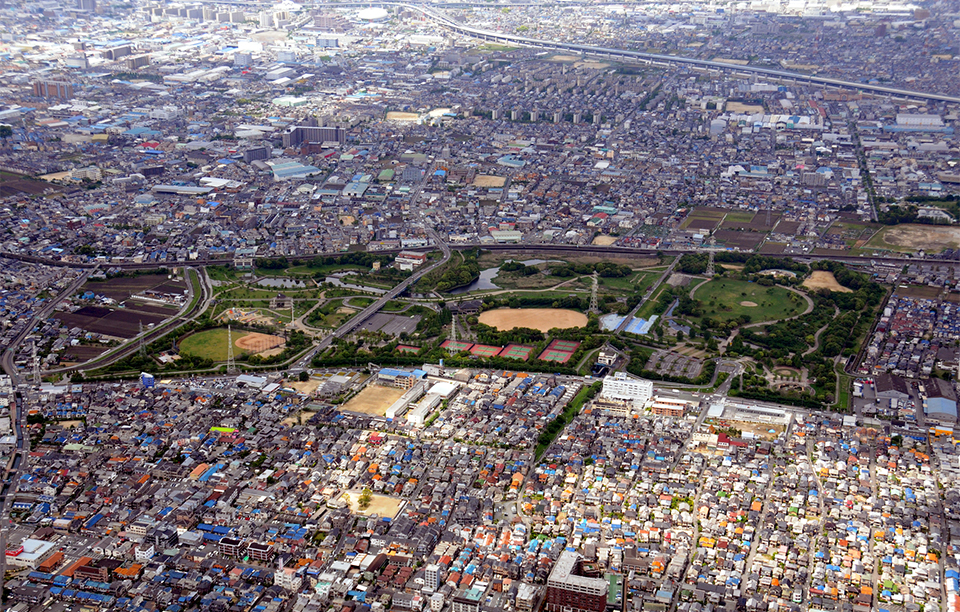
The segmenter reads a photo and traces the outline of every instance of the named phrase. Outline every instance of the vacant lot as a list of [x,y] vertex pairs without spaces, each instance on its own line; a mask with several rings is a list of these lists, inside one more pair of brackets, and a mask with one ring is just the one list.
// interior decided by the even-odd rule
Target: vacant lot
[[359,507],[359,499],[362,494],[362,490],[353,489],[344,494],[343,500],[348,502],[350,511],[355,514],[369,516],[375,514],[382,518],[395,518],[404,504],[403,500],[390,497],[378,494],[372,494],[371,501],[367,508],[362,511]]
[[766,287],[752,282],[725,279],[709,281],[699,286],[694,293],[694,298],[701,302],[704,316],[717,320],[726,320],[735,319],[746,314],[753,322],[779,320],[802,313],[807,305],[805,300],[791,297],[797,295],[784,288],[775,286]]
[[604,246],[608,246],[613,244],[617,241],[619,237],[615,236],[602,235],[598,235],[593,239],[592,244]]
[[576,311],[563,309],[522,309],[503,308],[481,313],[478,322],[494,327],[499,330],[506,330],[519,327],[535,329],[545,332],[553,328],[560,328],[583,327],[589,322],[585,314]]
[[714,234],[716,241],[729,247],[735,247],[743,251],[753,250],[761,243],[766,236],[765,233],[750,231],[740,231],[728,229],[719,229]]
[[811,289],[820,289],[824,288],[833,291],[844,293],[851,293],[852,290],[839,284],[834,276],[832,272],[819,270],[813,272],[809,278],[805,279],[802,285]]
[[489,175],[476,175],[473,185],[477,187],[488,188],[499,188],[504,186],[507,180],[503,177]]
[[947,248],[960,248],[960,227],[904,224],[895,226],[885,227],[875,234],[866,244],[866,248],[885,249],[903,252],[913,252],[921,250],[931,253],[938,253]]
[[352,412],[375,416],[384,416],[388,407],[404,394],[405,390],[392,387],[386,387],[370,384],[365,387],[361,392],[347,402],[343,407],[344,411]]

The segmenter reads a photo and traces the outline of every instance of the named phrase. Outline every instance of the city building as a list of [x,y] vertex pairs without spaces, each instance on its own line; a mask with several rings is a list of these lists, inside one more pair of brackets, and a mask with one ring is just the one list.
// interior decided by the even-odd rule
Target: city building
[[597,577],[588,577],[581,575],[582,557],[573,551],[562,552],[548,578],[545,609],[549,612],[604,612],[606,608],[608,583],[605,579]]
[[653,381],[632,378],[623,372],[617,372],[612,376],[604,377],[601,393],[601,398],[631,402],[638,408],[648,401],[653,396]]
[[69,99],[74,97],[74,89],[72,84],[64,81],[36,81],[32,83],[33,95],[37,97],[48,98],[52,98]]
[[469,589],[461,591],[454,596],[451,601],[451,612],[479,612],[483,593],[479,588],[474,587]]

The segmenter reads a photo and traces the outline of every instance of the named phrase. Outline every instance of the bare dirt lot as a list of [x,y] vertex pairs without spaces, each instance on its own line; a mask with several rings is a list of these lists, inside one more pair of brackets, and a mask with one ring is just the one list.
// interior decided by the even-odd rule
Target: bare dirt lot
[[298,391],[309,395],[315,392],[322,382],[320,379],[312,378],[304,382],[296,381],[290,381],[285,384],[297,390]]
[[405,393],[404,389],[369,384],[360,393],[348,401],[343,407],[344,411],[359,413],[369,415],[383,416],[391,405]]
[[263,353],[281,347],[285,345],[285,339],[282,337],[253,332],[245,335],[235,341],[235,345],[240,349],[254,353]]
[[395,111],[391,111],[386,114],[386,120],[391,121],[407,121],[411,122],[419,120],[419,115],[416,113],[412,113]]
[[502,308],[481,313],[479,317],[479,322],[496,328],[500,330],[506,330],[521,327],[539,330],[545,332],[553,328],[584,327],[588,321],[587,316],[577,311],[562,309],[522,309]]
[[402,500],[378,494],[373,494],[370,503],[365,510],[360,510],[358,501],[363,491],[354,489],[345,493],[346,498],[340,498],[349,503],[351,513],[369,516],[375,514],[382,518],[394,518],[399,512],[404,503]]
[[960,227],[954,227],[902,224],[881,229],[867,244],[868,247],[881,248],[891,248],[902,251],[923,250],[933,253],[942,251],[947,248],[960,248]]
[[833,291],[843,293],[851,293],[852,290],[839,284],[834,276],[832,272],[819,270],[812,272],[810,277],[804,280],[802,286],[812,289],[819,289],[824,288]]
[[477,175],[474,180],[473,185],[477,187],[494,188],[499,188],[504,186],[507,180],[503,177],[488,175]]
[[757,303],[750,301],[742,301],[741,300],[740,305],[746,307],[757,307],[758,305]]
[[614,244],[618,240],[617,236],[598,235],[593,239],[592,244],[604,246],[608,246]]

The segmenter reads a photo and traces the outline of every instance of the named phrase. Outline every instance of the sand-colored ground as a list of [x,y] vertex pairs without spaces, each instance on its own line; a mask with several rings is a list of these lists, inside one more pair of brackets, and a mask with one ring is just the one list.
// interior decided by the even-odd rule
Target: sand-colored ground
[[731,112],[753,114],[764,113],[764,107],[760,105],[754,105],[737,102],[727,102],[725,108],[726,111]]
[[550,61],[563,62],[572,62],[580,60],[580,56],[566,55],[555,55],[550,58]]
[[344,411],[381,416],[385,415],[387,409],[404,394],[405,390],[397,388],[369,384],[358,394],[347,402],[343,407]]
[[390,121],[407,122],[415,122],[419,120],[419,115],[415,113],[391,111],[386,114],[386,120]]
[[66,421],[61,421],[58,423],[61,427],[65,429],[69,429],[82,426],[83,422],[80,420],[68,420]]
[[590,60],[574,63],[574,68],[582,68],[598,70],[607,68],[611,64]]
[[254,332],[245,335],[235,341],[235,345],[239,348],[248,351],[256,353],[262,353],[285,345],[285,339],[282,337]]
[[302,393],[308,394],[313,394],[322,383],[320,379],[311,378],[304,382],[298,381],[293,381],[286,383],[289,386]]
[[503,308],[480,313],[479,322],[493,327],[499,330],[506,330],[521,327],[539,330],[545,332],[553,328],[560,328],[583,327],[589,322],[587,316],[577,311],[562,309],[522,309]]
[[757,303],[750,301],[742,301],[741,300],[740,305],[746,307],[757,307],[758,305]]
[[619,238],[615,236],[599,235],[593,239],[592,244],[598,245],[605,246],[613,245]]
[[336,311],[336,314],[354,314],[357,310],[352,308],[341,306],[343,307],[338,307]]
[[362,490],[352,489],[345,493],[341,498],[343,501],[347,501],[351,512],[357,514],[368,516],[375,514],[382,518],[386,517],[392,519],[398,514],[405,502],[402,500],[378,494],[372,494],[371,502],[365,510],[360,510],[358,500],[362,494]]
[[923,250],[932,253],[937,253],[947,248],[960,248],[960,227],[902,224],[895,226],[884,228],[869,241],[868,246],[877,247],[894,246],[902,249]]
[[819,270],[812,272],[810,277],[804,280],[802,286],[812,289],[819,289],[824,288],[833,291],[843,293],[850,293],[852,290],[839,284],[834,276],[832,272]]
[[506,178],[492,175],[476,175],[472,186],[488,188],[499,188],[504,186],[506,182]]

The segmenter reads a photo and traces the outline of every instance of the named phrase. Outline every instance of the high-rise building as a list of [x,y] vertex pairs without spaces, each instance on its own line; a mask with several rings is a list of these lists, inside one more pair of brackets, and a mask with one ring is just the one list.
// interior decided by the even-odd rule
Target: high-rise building
[[266,147],[258,147],[244,151],[243,158],[246,163],[250,163],[257,160],[270,159],[270,148]]
[[286,147],[297,146],[305,142],[336,142],[342,144],[346,141],[346,131],[338,127],[321,127],[293,126],[282,134],[283,146]]
[[547,581],[546,612],[605,612],[608,584],[605,579],[582,576],[582,559],[575,551],[564,551],[558,559]]
[[653,394],[653,382],[648,380],[630,378],[624,372],[618,372],[611,376],[604,378],[601,394],[602,398],[633,402],[635,406],[641,405],[651,398]]
[[438,590],[440,583],[440,567],[435,564],[430,564],[425,567],[424,584],[425,587],[435,591]]
[[33,95],[37,97],[48,98],[53,98],[68,99],[73,97],[73,84],[62,81],[36,81],[32,83]]
[[97,5],[96,0],[77,0],[77,9],[84,11],[88,11],[92,12],[96,10]]

